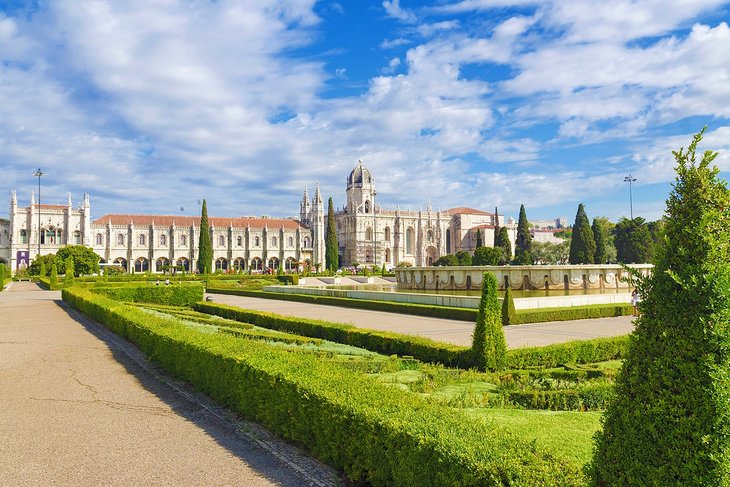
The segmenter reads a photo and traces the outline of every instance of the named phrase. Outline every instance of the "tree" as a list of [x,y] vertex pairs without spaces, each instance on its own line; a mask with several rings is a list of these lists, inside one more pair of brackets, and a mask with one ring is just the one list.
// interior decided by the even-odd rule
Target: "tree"
[[44,262],[42,261],[41,260],[40,265],[39,274],[38,274],[40,278],[46,277],[46,267]]
[[497,236],[497,241],[494,246],[502,249],[503,259],[500,263],[500,265],[508,264],[512,259],[513,254],[512,252],[512,248],[507,227],[501,227]]
[[481,229],[477,228],[476,231],[475,250],[479,248],[485,246],[483,245],[482,234]]
[[28,272],[32,275],[41,275],[41,267],[45,267],[47,273],[50,270],[51,264],[57,261],[56,254],[45,254],[35,258],[31,263],[28,268]]
[[81,245],[69,245],[61,247],[56,255],[55,262],[65,262],[70,256],[74,264],[74,268],[73,272],[75,276],[88,275],[98,273],[99,269],[99,262],[101,257],[94,252],[91,248]]
[[612,222],[606,217],[596,217],[594,220],[594,225],[600,226],[603,232],[605,248],[605,258],[603,262],[616,262],[616,247],[615,247],[613,235],[616,224]]
[[458,261],[458,265],[461,266],[468,266],[472,265],[472,257],[470,253],[466,251],[458,251],[455,255]]
[[328,207],[327,222],[325,242],[325,265],[326,269],[332,272],[336,272],[339,267],[339,253],[335,222],[333,201],[331,197],[328,200]]
[[700,131],[686,150],[673,151],[677,176],[667,203],[664,237],[660,243],[651,276],[639,283],[642,316],[637,319],[624,363],[616,380],[616,395],[604,414],[602,431],[596,434],[596,447],[589,471],[594,485],[683,485],[716,486],[730,484],[730,319],[730,194],[724,181],[718,178],[719,168],[710,165],[718,153],[705,151],[698,163],[695,152],[702,135]]
[[500,229],[499,220],[498,209],[495,205],[494,229],[493,242],[493,247],[501,247],[498,244]]
[[204,274],[209,274],[211,271],[213,257],[210,236],[210,227],[208,222],[207,205],[206,200],[203,199],[201,214],[199,239],[198,248],[198,255],[197,268],[199,273]]
[[474,367],[482,371],[488,370],[493,371],[503,370],[506,365],[506,343],[501,322],[501,311],[497,295],[498,284],[497,279],[492,273],[487,272],[483,274],[482,291],[475,328],[473,333],[472,350]]
[[502,303],[501,315],[502,321],[502,326],[507,326],[516,324],[516,313],[514,301],[510,287],[507,287],[504,296]]
[[4,263],[0,263],[0,290],[1,290],[5,280],[8,276],[8,272],[5,264]]
[[604,232],[604,228],[600,223],[597,218],[594,218],[593,223],[591,227],[596,248],[594,256],[594,264],[602,264],[607,262],[607,246],[606,237]]
[[529,223],[526,216],[524,205],[521,205],[520,209],[515,246],[515,253],[514,262],[519,265],[528,265],[532,263],[532,259],[530,255],[532,239],[532,237],[529,231]]
[[547,242],[533,242],[531,254],[533,260],[532,264],[563,264],[567,262],[569,257],[569,241],[565,240],[559,243]]
[[569,260],[570,264],[593,264],[595,255],[596,247],[590,223],[585,211],[584,205],[580,203],[577,211],[571,239]]
[[494,266],[500,264],[500,262],[504,260],[503,249],[492,247],[478,247],[475,251],[472,261],[472,264],[477,266],[486,265]]
[[51,266],[50,277],[50,283],[52,286],[57,284],[58,280],[58,278],[57,263],[54,261]]
[[458,258],[452,254],[448,254],[441,257],[436,260],[433,264],[433,266],[458,266],[459,262]]
[[624,263],[645,263],[651,261],[654,251],[654,241],[644,218],[637,217],[632,220],[623,217],[617,224],[614,230],[614,240],[617,251],[617,261]]

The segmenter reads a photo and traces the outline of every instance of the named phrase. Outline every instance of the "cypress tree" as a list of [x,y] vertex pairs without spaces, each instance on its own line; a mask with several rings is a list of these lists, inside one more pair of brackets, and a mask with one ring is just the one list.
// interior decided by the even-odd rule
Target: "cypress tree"
[[596,248],[594,258],[594,264],[604,264],[607,260],[607,246],[606,237],[603,226],[596,217],[593,219],[592,230]]
[[501,311],[497,295],[498,283],[497,278],[491,273],[483,273],[482,291],[475,328],[473,335],[472,350],[474,367],[482,371],[488,370],[493,371],[503,370],[506,365],[506,358],[507,348],[501,321]]
[[200,231],[198,247],[198,257],[197,266],[199,274],[208,274],[211,272],[212,260],[212,250],[210,236],[210,227],[208,222],[207,205],[206,200],[203,198],[200,225]]
[[581,203],[578,207],[575,222],[573,227],[570,247],[569,260],[569,264],[593,264],[596,250],[596,246],[588,218],[585,211],[584,205]]
[[475,250],[479,248],[484,246],[482,238],[481,229],[477,228],[476,231],[476,235]]
[[73,258],[69,256],[65,261],[65,267],[64,286],[72,285],[74,282],[74,263]]
[[730,484],[730,327],[730,194],[725,181],[718,178],[718,168],[710,165],[718,153],[706,151],[697,163],[695,149],[703,135],[700,131],[686,150],[673,151],[677,176],[667,203],[666,231],[657,252],[651,277],[639,281],[639,290],[642,296],[641,313],[631,337],[628,353],[616,381],[616,395],[604,414],[602,431],[596,434],[596,446],[589,472],[595,485],[686,485],[717,486]]
[[46,271],[45,262],[43,261],[40,262],[39,277],[42,278],[46,277]]
[[331,197],[328,200],[328,207],[327,222],[325,242],[325,265],[326,269],[332,272],[336,272],[339,267],[339,260],[338,245],[335,222],[333,201]]
[[499,221],[498,209],[495,205],[495,217],[493,243],[493,247],[500,247],[498,239],[500,238],[499,235],[500,230]]
[[495,245],[499,248],[503,250],[503,260],[500,264],[505,264],[509,263],[512,259],[513,254],[512,251],[512,246],[510,241],[507,227],[501,227],[499,231],[498,238],[498,245]]
[[515,253],[514,262],[519,265],[528,265],[532,263],[531,250],[532,237],[529,231],[529,224],[526,215],[524,205],[521,205],[520,209],[515,246]]
[[504,296],[502,303],[502,325],[505,326],[514,325],[516,322],[516,313],[514,301],[510,287],[507,287]]

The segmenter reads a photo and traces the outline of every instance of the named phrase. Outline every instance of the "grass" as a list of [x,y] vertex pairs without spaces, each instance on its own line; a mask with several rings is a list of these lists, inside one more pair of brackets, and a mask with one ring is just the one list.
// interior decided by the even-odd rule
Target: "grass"
[[590,461],[593,448],[593,436],[600,428],[601,412],[547,411],[543,410],[497,409],[474,408],[466,410],[470,416],[494,421],[501,426],[526,438],[534,440],[537,445],[557,452],[563,456],[573,459],[584,465]]

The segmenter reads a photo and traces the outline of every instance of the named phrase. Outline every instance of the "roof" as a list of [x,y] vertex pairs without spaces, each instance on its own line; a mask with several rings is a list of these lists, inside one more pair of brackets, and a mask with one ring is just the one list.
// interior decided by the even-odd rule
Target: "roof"
[[364,183],[372,183],[373,179],[371,174],[369,170],[364,166],[361,160],[359,160],[357,165],[351,172],[347,180],[348,186],[356,185],[360,186]]
[[445,210],[444,213],[451,215],[460,214],[464,214],[487,215],[494,215],[491,213],[467,207],[458,207]]
[[[132,223],[136,226],[148,226],[153,224],[156,226],[169,226],[174,225],[182,227],[188,227],[193,225],[200,226],[200,216],[156,215],[126,214],[107,214],[95,220],[92,224],[99,225],[105,225],[109,223],[113,225],[127,225]],[[275,218],[227,217],[208,217],[209,225],[219,228],[227,228],[230,226],[238,228],[246,228],[244,227],[278,229],[283,228],[289,230],[294,230],[300,227],[299,222],[291,219]]]

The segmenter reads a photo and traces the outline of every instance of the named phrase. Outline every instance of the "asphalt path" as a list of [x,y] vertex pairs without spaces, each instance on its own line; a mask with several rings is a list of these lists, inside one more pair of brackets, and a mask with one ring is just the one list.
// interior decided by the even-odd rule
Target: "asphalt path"
[[0,295],[0,485],[16,486],[31,485],[240,485],[253,487],[268,486],[334,486],[340,483],[336,474],[291,446],[275,438],[259,426],[232,416],[183,384],[177,383],[149,364],[135,347],[70,309],[61,301],[59,292],[41,291],[34,283],[16,283]]
[[[212,301],[248,309],[277,313],[282,315],[324,320],[351,324],[357,327],[395,332],[425,337],[440,341],[466,346],[470,345],[474,325],[464,321],[425,317],[387,312],[356,309],[324,305],[220,294],[207,294]],[[571,341],[630,334],[634,327],[632,316],[528,324],[503,327],[508,348],[512,349],[528,346],[540,346]]]

